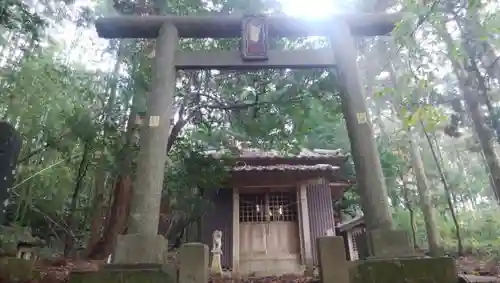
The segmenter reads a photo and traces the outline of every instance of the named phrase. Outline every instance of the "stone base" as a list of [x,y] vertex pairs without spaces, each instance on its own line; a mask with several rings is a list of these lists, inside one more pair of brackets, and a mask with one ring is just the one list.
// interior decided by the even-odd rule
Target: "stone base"
[[118,235],[117,241],[113,255],[113,263],[116,264],[167,264],[168,243],[167,240],[163,235],[158,235],[126,234],[128,235]]
[[221,255],[221,253],[219,252],[212,252],[212,261],[210,267],[210,274],[215,275],[222,275]]
[[151,264],[137,264],[133,265],[117,264],[105,265],[104,268],[97,272],[80,272],[82,273],[75,272],[71,273],[69,282],[72,283],[147,283],[177,283],[177,277],[175,269],[167,265]]
[[364,283],[368,282],[375,283],[399,283],[403,282],[420,283],[438,282],[441,283],[456,283],[458,279],[455,263],[452,258],[444,257],[439,258],[428,258],[376,259],[356,261],[350,269],[350,283]]
[[408,257],[415,256],[414,246],[407,231],[403,230],[369,230],[362,234],[358,235],[355,239],[360,259],[366,259],[374,257],[379,258]]
[[349,271],[351,262],[347,260],[343,237],[333,236],[323,236],[316,239],[318,255],[318,259],[320,266],[319,275],[320,273],[321,282],[328,283],[332,282],[341,283],[350,283],[350,278]]
[[186,243],[181,246],[179,253],[179,283],[204,283],[208,282],[209,278],[209,263],[208,246],[201,243]]

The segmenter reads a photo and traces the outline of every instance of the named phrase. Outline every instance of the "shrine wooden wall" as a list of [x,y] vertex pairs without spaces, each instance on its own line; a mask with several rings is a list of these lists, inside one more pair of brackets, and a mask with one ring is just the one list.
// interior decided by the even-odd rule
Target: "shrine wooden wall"
[[204,215],[202,221],[202,242],[208,246],[211,251],[212,248],[212,236],[214,230],[221,230],[223,234],[222,237],[222,264],[223,268],[229,268],[232,264],[232,235],[233,207],[232,190],[228,189],[220,189],[210,193],[209,195],[205,194],[205,197],[211,201],[213,205],[209,209]]
[[[223,231],[222,251],[223,249],[222,260],[223,267],[228,268],[232,266],[232,233],[233,229],[232,224],[233,211],[232,190],[228,189],[220,189],[204,196],[212,201],[213,205],[206,213],[202,220],[202,242],[208,245],[211,250],[212,246],[212,232],[217,229]],[[326,231],[330,229],[335,230],[334,212],[332,203],[331,190],[326,182],[322,182],[317,184],[308,185],[307,192],[312,251],[314,263],[317,264],[316,238],[322,236],[326,235]]]
[[335,231],[334,210],[332,201],[331,190],[326,182],[321,182],[320,184],[307,185],[307,198],[309,214],[309,218],[311,238],[312,252],[314,263],[318,265],[316,243],[316,237],[325,236],[328,229]]

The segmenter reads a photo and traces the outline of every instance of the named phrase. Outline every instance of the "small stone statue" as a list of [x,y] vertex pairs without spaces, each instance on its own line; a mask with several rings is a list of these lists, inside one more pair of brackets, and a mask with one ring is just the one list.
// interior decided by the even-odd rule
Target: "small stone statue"
[[222,275],[221,255],[222,253],[222,231],[216,229],[213,233],[213,239],[212,258],[212,262],[210,268],[210,272],[215,275]]
[[218,230],[215,230],[213,233],[213,247],[212,252],[218,252],[222,253],[222,231]]

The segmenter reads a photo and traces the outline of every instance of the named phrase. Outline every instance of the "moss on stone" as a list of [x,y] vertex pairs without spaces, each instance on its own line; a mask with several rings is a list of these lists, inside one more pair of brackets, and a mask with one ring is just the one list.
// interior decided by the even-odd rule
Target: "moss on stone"
[[96,272],[76,273],[78,272],[71,273],[70,279],[70,283],[176,283],[176,274],[174,274],[172,270],[166,267],[158,266],[154,267],[150,266],[133,265],[121,266],[109,267]]
[[350,270],[351,283],[399,283],[403,282],[408,283],[457,283],[457,277],[456,268],[453,258],[442,257],[440,258],[414,258],[392,259],[373,259],[358,261]]
[[22,282],[27,281],[38,278],[39,274],[34,271],[34,261],[8,257],[0,258],[0,277],[14,281]]

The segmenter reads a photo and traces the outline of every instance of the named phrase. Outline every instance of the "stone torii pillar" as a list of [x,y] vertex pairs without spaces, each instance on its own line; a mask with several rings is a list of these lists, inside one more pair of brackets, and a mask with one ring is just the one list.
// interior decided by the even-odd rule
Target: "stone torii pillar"
[[[141,131],[141,147],[139,156],[137,177],[134,186],[128,234],[119,237],[114,256],[117,262],[126,263],[149,262],[161,262],[161,256],[157,255],[166,249],[166,241],[157,234],[160,201],[166,157],[166,149],[171,115],[170,111],[175,89],[175,69],[264,69],[287,68],[336,68],[340,79],[342,90],[342,102],[356,171],[357,181],[366,223],[368,230],[390,231],[392,224],[386,189],[371,123],[367,110],[366,100],[356,63],[356,49],[353,36],[369,36],[384,35],[392,31],[396,22],[402,19],[402,14],[370,14],[338,15],[329,19],[307,21],[285,16],[258,17],[258,26],[263,28],[264,35],[256,38],[265,46],[255,58],[240,54],[238,50],[224,51],[184,52],[176,50],[179,38],[227,38],[242,37],[242,26],[248,23],[247,18],[232,16],[124,16],[103,18],[96,21],[96,26],[99,36],[106,38],[156,38],[156,45],[152,92],[148,97],[146,122]],[[319,50],[293,50],[287,51],[267,50],[267,37],[294,37],[296,36],[327,36],[331,38],[331,47]]]
[[174,60],[179,40],[177,28],[171,24],[163,24],[159,30],[156,40],[151,93],[147,96],[147,116],[140,132],[140,148],[136,178],[134,182],[130,213],[128,223],[127,234],[119,236],[115,249],[113,260],[118,263],[163,263],[168,249],[167,239],[158,234],[159,215],[164,177],[168,138],[170,130],[173,100],[175,88],[176,72]]

